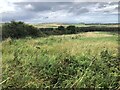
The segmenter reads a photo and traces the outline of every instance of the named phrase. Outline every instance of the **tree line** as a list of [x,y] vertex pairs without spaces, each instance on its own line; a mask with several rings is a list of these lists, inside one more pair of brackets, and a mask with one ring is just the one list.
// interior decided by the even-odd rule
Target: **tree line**
[[30,36],[33,37],[40,37],[52,35],[56,35],[71,34],[76,34],[82,32],[89,32],[98,31],[113,32],[118,32],[118,27],[99,27],[95,26],[85,27],[75,27],[74,25],[66,26],[68,27],[60,26],[56,27],[58,28],[38,28],[28,24],[23,23],[25,22],[18,21],[20,22],[12,21],[9,23],[4,23],[2,26],[2,38],[4,39],[9,37],[12,38],[22,38]]

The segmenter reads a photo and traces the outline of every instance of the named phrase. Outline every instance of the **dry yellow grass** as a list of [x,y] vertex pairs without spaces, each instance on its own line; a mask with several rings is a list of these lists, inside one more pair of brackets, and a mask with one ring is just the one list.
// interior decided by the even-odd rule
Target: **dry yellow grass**
[[95,32],[85,32],[87,33],[82,33],[76,34],[66,35],[54,36],[52,37],[61,37],[63,38],[68,37],[72,37],[74,38],[77,37],[75,38],[80,37],[112,37],[114,35],[105,33]]
[[63,38],[61,39],[66,40],[59,43],[56,43],[51,46],[47,46],[50,47],[50,52],[54,53],[54,54],[58,52],[60,52],[66,50],[70,52],[72,54],[87,54],[89,53],[95,55],[95,54],[99,54],[103,49],[107,49],[114,53],[118,52],[118,43],[116,40],[115,42],[113,38],[115,38],[114,35],[105,33],[93,32],[89,32],[85,33],[78,34],[74,35],[76,34],[70,35],[54,36],[51,37],[56,38],[56,40],[60,38]]
[[101,34],[98,32],[89,32],[81,34],[80,33],[81,36],[86,37],[110,37],[114,35],[107,34],[103,33],[105,34]]

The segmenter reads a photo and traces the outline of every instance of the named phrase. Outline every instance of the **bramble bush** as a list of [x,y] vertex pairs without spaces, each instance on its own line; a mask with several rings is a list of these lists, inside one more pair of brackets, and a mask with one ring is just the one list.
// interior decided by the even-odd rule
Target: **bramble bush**
[[20,21],[20,22],[11,21],[10,23],[4,23],[2,27],[2,36],[3,40],[5,38],[11,37],[9,38],[21,38],[29,36],[33,37],[40,36],[40,34],[42,34],[39,30],[31,25],[25,24],[25,23]]
[[[35,55],[33,57],[29,56],[25,53],[26,56],[22,57],[24,52],[24,50],[19,48],[18,50],[17,47],[14,53],[13,52],[13,57],[12,57],[8,60],[4,61],[3,64],[6,63],[5,67],[4,65],[3,68],[3,79],[4,81],[7,77],[11,77],[4,83],[3,84],[3,88],[66,88],[92,88],[108,88],[117,89],[119,85],[119,69],[120,71],[119,64],[119,59],[115,56],[111,55],[108,50],[105,50],[101,51],[100,56],[99,58],[94,56],[85,56],[79,55],[81,56],[70,55],[67,51],[61,52],[60,52],[52,57],[49,56],[48,51],[45,52],[45,53],[41,51],[39,52],[36,51]],[[91,61],[93,63],[90,65]]]

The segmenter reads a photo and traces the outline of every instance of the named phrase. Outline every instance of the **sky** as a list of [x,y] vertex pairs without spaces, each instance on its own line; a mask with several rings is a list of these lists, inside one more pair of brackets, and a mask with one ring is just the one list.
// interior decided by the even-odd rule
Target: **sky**
[[108,2],[96,2],[98,1],[90,2],[80,2],[76,1],[56,2],[41,2],[37,0],[1,0],[0,3],[0,16],[2,16],[2,22],[8,22],[12,20],[19,21],[23,21],[27,23],[117,23],[118,21],[118,14],[119,16],[118,7],[118,2],[112,2],[114,1]]

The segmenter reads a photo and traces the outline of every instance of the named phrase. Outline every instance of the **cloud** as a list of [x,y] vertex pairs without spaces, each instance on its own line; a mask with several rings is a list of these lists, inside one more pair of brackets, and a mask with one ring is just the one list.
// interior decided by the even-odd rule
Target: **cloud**
[[24,6],[26,7],[24,8],[29,9],[34,9],[34,7],[30,4]]
[[90,8],[90,12],[93,13],[101,12],[101,14],[118,14],[118,4],[117,3],[111,4],[112,3],[107,3],[103,2],[105,3],[98,3],[95,5],[93,5],[95,6]]
[[2,0],[0,3],[0,13],[5,12],[11,11],[15,11],[15,5],[11,3],[5,2],[5,0],[4,1]]
[[118,7],[118,5],[109,5],[105,7],[104,7],[101,9],[97,9],[97,11],[111,11]]
[[[117,22],[118,10],[117,12],[118,7],[117,3],[109,2],[110,3],[104,2],[20,2],[24,0],[19,0],[18,2],[12,3],[5,3],[6,5],[4,8],[5,10],[2,10],[1,12],[3,16],[2,21],[5,22],[10,21],[14,19],[15,20],[19,20],[32,23],[37,23],[56,22],[75,23],[86,22],[84,23],[92,22],[90,23],[109,22]],[[10,9],[6,9],[5,8],[6,7]]]

